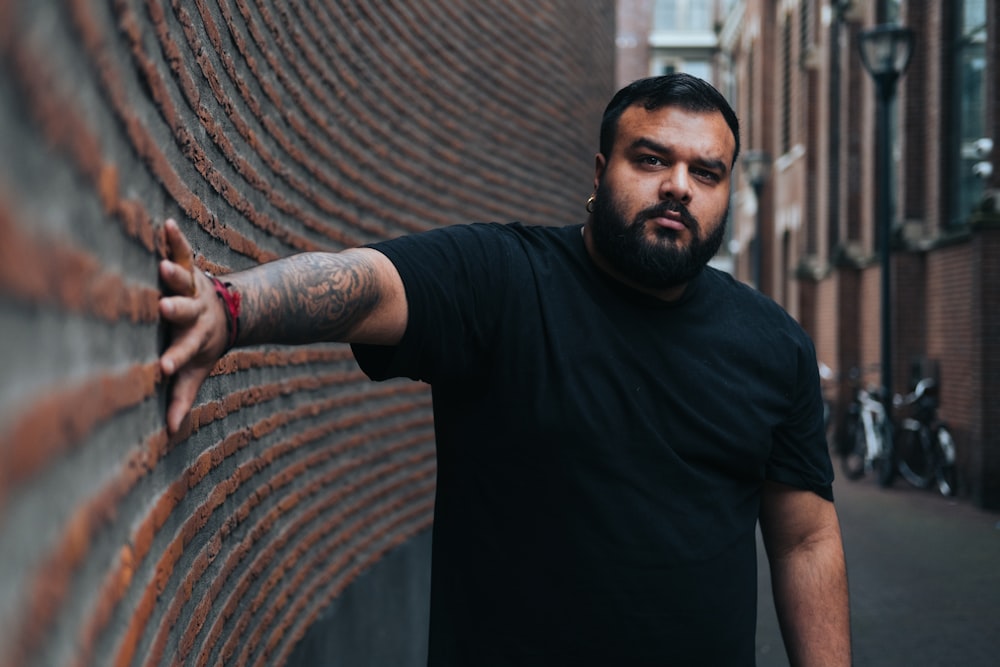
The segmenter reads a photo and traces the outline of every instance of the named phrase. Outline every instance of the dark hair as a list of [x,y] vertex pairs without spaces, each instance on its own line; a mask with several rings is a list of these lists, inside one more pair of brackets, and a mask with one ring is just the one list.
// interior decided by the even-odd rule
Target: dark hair
[[691,112],[721,112],[735,139],[734,166],[740,150],[739,122],[734,111],[719,91],[705,81],[685,73],[675,73],[637,80],[617,92],[605,109],[600,130],[600,152],[606,156],[610,155],[615,140],[619,120],[625,109],[641,103],[649,111],[669,106],[676,106]]

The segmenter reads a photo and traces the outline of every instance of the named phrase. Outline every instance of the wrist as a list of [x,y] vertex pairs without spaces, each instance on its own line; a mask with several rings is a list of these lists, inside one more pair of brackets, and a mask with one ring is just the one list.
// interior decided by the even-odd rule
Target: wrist
[[226,319],[227,335],[225,353],[233,348],[238,340],[239,332],[241,305],[241,296],[231,283],[225,282],[210,274],[206,273],[212,284],[215,292],[222,305]]

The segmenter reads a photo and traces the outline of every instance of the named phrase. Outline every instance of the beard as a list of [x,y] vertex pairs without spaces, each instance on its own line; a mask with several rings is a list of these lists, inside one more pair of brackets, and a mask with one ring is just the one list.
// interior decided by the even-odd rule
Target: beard
[[[685,206],[676,200],[667,200],[639,212],[630,223],[604,183],[598,187],[592,213],[591,230],[594,247],[613,269],[640,286],[657,290],[676,287],[685,284],[694,278],[719,250],[725,234],[728,206],[710,234],[706,237],[698,220],[693,217]],[[664,216],[669,211],[680,215],[691,236],[690,242],[686,247],[678,244],[678,231],[660,228],[655,229],[655,238],[650,238],[646,223],[651,219]]]

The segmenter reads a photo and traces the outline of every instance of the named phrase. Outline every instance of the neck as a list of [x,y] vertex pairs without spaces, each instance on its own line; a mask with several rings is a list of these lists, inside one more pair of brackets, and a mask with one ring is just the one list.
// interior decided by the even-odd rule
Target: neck
[[687,283],[666,288],[653,288],[642,285],[628,278],[615,269],[601,254],[594,245],[590,227],[592,219],[588,219],[581,231],[587,253],[598,269],[613,279],[635,290],[665,301],[675,301],[681,297],[687,287]]

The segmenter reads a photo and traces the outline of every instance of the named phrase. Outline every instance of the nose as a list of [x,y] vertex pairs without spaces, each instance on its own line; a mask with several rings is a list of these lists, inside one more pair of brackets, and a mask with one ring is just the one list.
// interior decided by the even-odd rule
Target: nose
[[664,174],[660,189],[660,196],[664,199],[674,199],[686,205],[690,202],[691,198],[690,176],[685,165],[681,164],[675,164],[668,170]]

